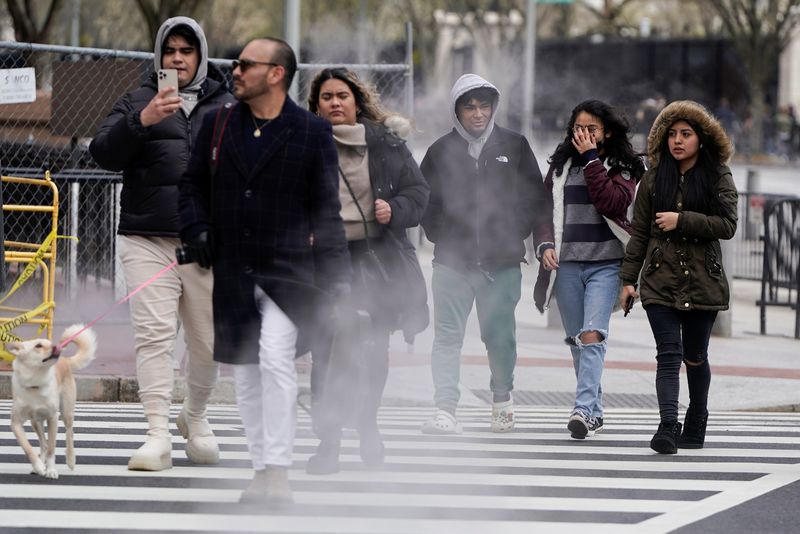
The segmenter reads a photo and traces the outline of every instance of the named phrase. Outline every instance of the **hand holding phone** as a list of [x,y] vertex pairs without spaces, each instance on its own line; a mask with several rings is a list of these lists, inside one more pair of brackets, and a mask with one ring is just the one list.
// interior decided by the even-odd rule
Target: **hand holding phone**
[[628,317],[627,316],[630,312],[634,304],[635,300],[633,296],[628,296],[628,297],[625,304],[624,311],[624,317]]
[[172,87],[173,91],[169,92],[164,96],[171,97],[178,97],[178,77],[176,69],[159,69],[157,73],[158,91],[160,92],[168,87]]
[[636,291],[638,286],[634,284],[632,285],[624,285],[621,290],[620,295],[620,305],[624,312],[625,317],[629,314],[634,304],[635,298],[639,296]]
[[[158,87],[158,92],[142,111],[140,112],[139,116],[142,126],[149,127],[160,122],[166,118],[172,116],[180,109],[181,101],[178,92],[178,85],[177,70],[173,69],[159,69],[156,75]],[[170,92],[162,94],[160,93],[170,87]]]

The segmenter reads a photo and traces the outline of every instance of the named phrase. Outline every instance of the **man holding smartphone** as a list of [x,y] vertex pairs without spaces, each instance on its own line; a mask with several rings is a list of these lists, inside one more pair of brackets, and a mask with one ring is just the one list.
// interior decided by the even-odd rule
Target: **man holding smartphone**
[[[91,155],[102,168],[124,173],[117,247],[128,287],[135,288],[175,260],[175,248],[179,245],[178,182],[186,167],[203,114],[233,100],[218,69],[208,62],[208,46],[203,30],[192,18],[174,16],[163,23],[156,36],[153,75],[138,88],[121,97],[101,125],[90,146]],[[217,380],[218,366],[213,359],[213,320],[211,296],[213,282],[211,271],[190,263],[170,270],[131,298],[130,308],[135,337],[139,394],[149,426],[145,443],[133,454],[128,464],[130,470],[156,471],[171,468],[171,435],[168,428],[173,381],[173,353],[179,325],[183,324],[188,352],[186,366],[187,390],[183,408],[176,422],[183,437],[187,439],[186,454],[191,461],[201,464],[218,463],[219,448],[206,418],[206,404]],[[175,69],[178,87],[157,85],[160,69]]]

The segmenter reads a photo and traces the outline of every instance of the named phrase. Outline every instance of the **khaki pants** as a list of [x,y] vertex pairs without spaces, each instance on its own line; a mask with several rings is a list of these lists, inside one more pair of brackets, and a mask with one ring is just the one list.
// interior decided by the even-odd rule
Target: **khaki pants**
[[[210,271],[193,264],[172,268],[132,297],[130,301],[130,311],[135,337],[139,393],[146,415],[168,416],[173,386],[173,355],[179,324],[183,324],[187,349],[186,379],[187,383],[187,407],[196,411],[204,411],[206,403],[217,381],[218,365],[213,359],[213,321],[212,298],[213,277]],[[129,292],[146,281],[175,259],[175,249],[180,243],[179,238],[168,238],[120,235],[116,241]]]

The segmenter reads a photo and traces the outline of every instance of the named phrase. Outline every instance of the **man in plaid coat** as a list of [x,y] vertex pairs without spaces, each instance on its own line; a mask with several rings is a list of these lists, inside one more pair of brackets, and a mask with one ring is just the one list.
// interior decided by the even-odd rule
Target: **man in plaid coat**
[[232,364],[239,407],[255,474],[240,500],[281,506],[293,501],[287,477],[294,437],[297,385],[294,358],[325,296],[349,294],[351,267],[340,210],[337,169],[338,159],[329,123],[298,107],[287,95],[297,65],[293,50],[282,40],[267,38],[249,42],[233,65],[234,95],[239,102],[206,116],[180,187],[181,236],[190,255],[203,266],[212,266],[215,280],[213,293],[216,361]]

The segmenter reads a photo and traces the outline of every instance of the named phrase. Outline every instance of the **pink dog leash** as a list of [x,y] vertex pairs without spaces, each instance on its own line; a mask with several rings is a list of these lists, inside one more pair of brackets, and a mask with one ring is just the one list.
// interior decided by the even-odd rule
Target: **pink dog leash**
[[119,305],[127,301],[140,291],[152,283],[164,274],[178,265],[177,259],[160,270],[146,281],[142,283],[125,296],[116,302],[102,314],[87,324],[77,332],[55,346],[55,350],[59,352],[69,343],[86,330],[104,318]]

